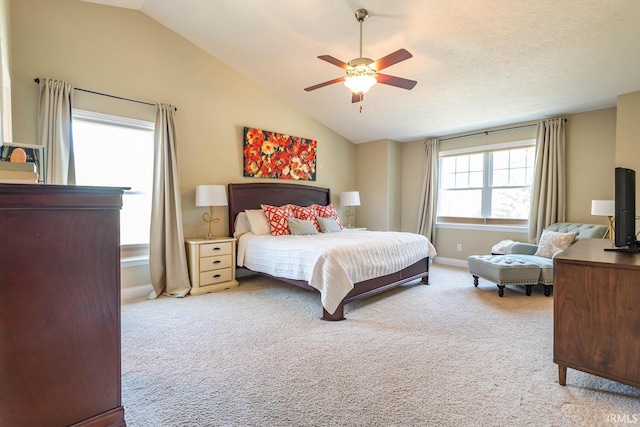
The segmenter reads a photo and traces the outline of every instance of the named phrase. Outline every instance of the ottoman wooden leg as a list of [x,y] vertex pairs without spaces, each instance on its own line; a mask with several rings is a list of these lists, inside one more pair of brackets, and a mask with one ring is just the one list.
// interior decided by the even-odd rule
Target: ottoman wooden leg
[[504,287],[506,286],[502,285],[497,285],[498,287],[498,293],[499,297],[503,297],[504,295]]
[[550,297],[551,290],[551,286],[549,285],[543,285],[544,287],[544,295],[548,297],[549,295]]
[[475,275],[473,275],[474,282],[474,286],[477,287],[478,287],[479,281],[479,277]]
[[533,285],[526,285],[526,295],[529,296],[532,294],[532,289]]

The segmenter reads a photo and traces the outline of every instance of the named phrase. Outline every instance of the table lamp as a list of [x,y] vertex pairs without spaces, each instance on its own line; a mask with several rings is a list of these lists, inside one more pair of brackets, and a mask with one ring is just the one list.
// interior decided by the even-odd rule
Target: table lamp
[[226,189],[224,185],[198,185],[196,188],[196,197],[195,206],[207,206],[210,208],[210,212],[202,215],[203,220],[208,223],[208,233],[205,239],[212,240],[216,238],[212,233],[211,224],[219,222],[221,218],[213,218],[213,206],[227,206],[227,202]]
[[358,191],[351,191],[347,192],[342,192],[340,195],[340,206],[347,206],[346,215],[348,221],[347,228],[352,228],[351,220],[351,216],[355,216],[355,212],[351,213],[351,206],[360,206],[360,197]]
[[613,218],[615,214],[615,204],[614,200],[592,200],[591,211],[591,215],[598,216],[604,216],[608,217],[608,228],[603,237],[604,239],[608,236],[611,241],[614,236],[614,225]]

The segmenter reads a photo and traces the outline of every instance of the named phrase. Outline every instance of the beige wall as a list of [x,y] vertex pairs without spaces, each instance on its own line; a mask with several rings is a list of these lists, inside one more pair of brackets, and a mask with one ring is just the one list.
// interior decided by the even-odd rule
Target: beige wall
[[361,206],[357,208],[356,226],[365,227],[371,230],[386,230],[387,224],[387,196],[389,171],[388,170],[388,139],[361,144],[357,144],[356,148],[357,156],[356,164],[357,176],[357,189],[360,193]]
[[388,230],[393,231],[401,231],[402,212],[402,143],[390,140],[388,148],[389,156],[389,165],[390,175],[388,181],[388,204],[387,208],[388,214]]
[[[616,127],[617,134],[615,156],[615,166],[629,168],[635,170],[637,179],[640,177],[640,92],[619,95],[617,101],[618,107],[618,111]],[[636,213],[640,204],[640,185],[636,184]]]
[[591,200],[612,200],[614,196],[614,156],[616,144],[616,114],[618,110],[614,108],[610,108],[577,114],[567,115],[566,141],[567,171],[567,217],[569,221],[575,222],[598,223],[606,224],[607,220],[600,217],[591,216]]
[[[169,103],[176,106],[177,152],[180,174],[185,238],[206,234],[206,225],[201,218],[203,210],[194,206],[195,185],[252,181],[242,176],[242,128],[248,126],[281,132],[318,140],[317,181],[308,184],[331,188],[333,204],[339,205],[339,192],[356,188],[355,145],[293,107],[194,45],[140,12],[72,0],[11,0],[13,120],[14,140],[29,143],[36,142],[38,87],[32,80],[36,77],[64,80],[78,87],[144,101]],[[75,107],[115,114],[124,114],[143,119],[154,120],[155,108],[78,92],[74,98]],[[214,234],[226,235],[228,230],[225,211],[222,220],[214,226]]]
[[[616,108],[612,108],[564,116],[568,119],[566,132],[567,164],[567,221],[607,224],[605,218],[590,216],[591,199],[613,199],[613,167],[616,142]],[[505,239],[524,241],[528,239],[526,230],[520,230],[501,227],[490,231],[462,228],[438,227],[435,245],[440,257],[464,261],[469,255],[487,253],[495,243]],[[403,144],[402,193],[402,231],[416,231],[418,218],[419,200],[424,163],[424,139]],[[445,141],[440,144],[440,150],[445,150],[534,138],[536,137],[536,125]],[[524,126],[532,122],[505,126],[512,127]],[[457,251],[457,244],[462,244],[462,251]],[[444,139],[458,135],[441,137]]]
[[390,231],[399,231],[401,227],[402,192],[402,143],[386,139],[357,145],[356,151],[357,155],[356,165],[357,173],[357,189],[360,193],[361,205],[358,209],[357,227],[367,227],[371,230]]
[[[9,0],[0,0],[0,93],[0,146],[2,145],[5,129],[11,129],[11,123],[5,122],[5,118],[10,110],[10,99],[5,100],[5,86],[10,87],[10,21]],[[5,138],[8,140],[13,138]]]

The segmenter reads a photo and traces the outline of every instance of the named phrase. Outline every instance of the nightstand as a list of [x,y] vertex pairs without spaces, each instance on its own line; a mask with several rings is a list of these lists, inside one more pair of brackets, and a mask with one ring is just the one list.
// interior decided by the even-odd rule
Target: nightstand
[[201,295],[205,293],[228,288],[239,285],[235,276],[236,238],[224,237],[213,240],[209,240],[201,238],[185,239],[189,274],[192,287],[190,293],[192,295]]

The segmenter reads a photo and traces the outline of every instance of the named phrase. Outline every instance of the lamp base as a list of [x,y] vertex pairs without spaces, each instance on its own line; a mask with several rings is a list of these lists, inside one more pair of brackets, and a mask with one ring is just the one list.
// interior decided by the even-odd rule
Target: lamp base
[[605,233],[602,238],[609,238],[609,240],[613,240],[615,231],[613,218],[612,216],[608,216],[608,222],[609,222],[607,231]]
[[212,223],[216,223],[220,221],[220,219],[218,218],[214,218],[213,215],[213,206],[210,206],[210,212],[208,213],[204,213],[202,217],[204,221],[208,223],[208,231],[207,235],[203,237],[204,239],[209,240],[214,240],[218,237],[212,234]]

